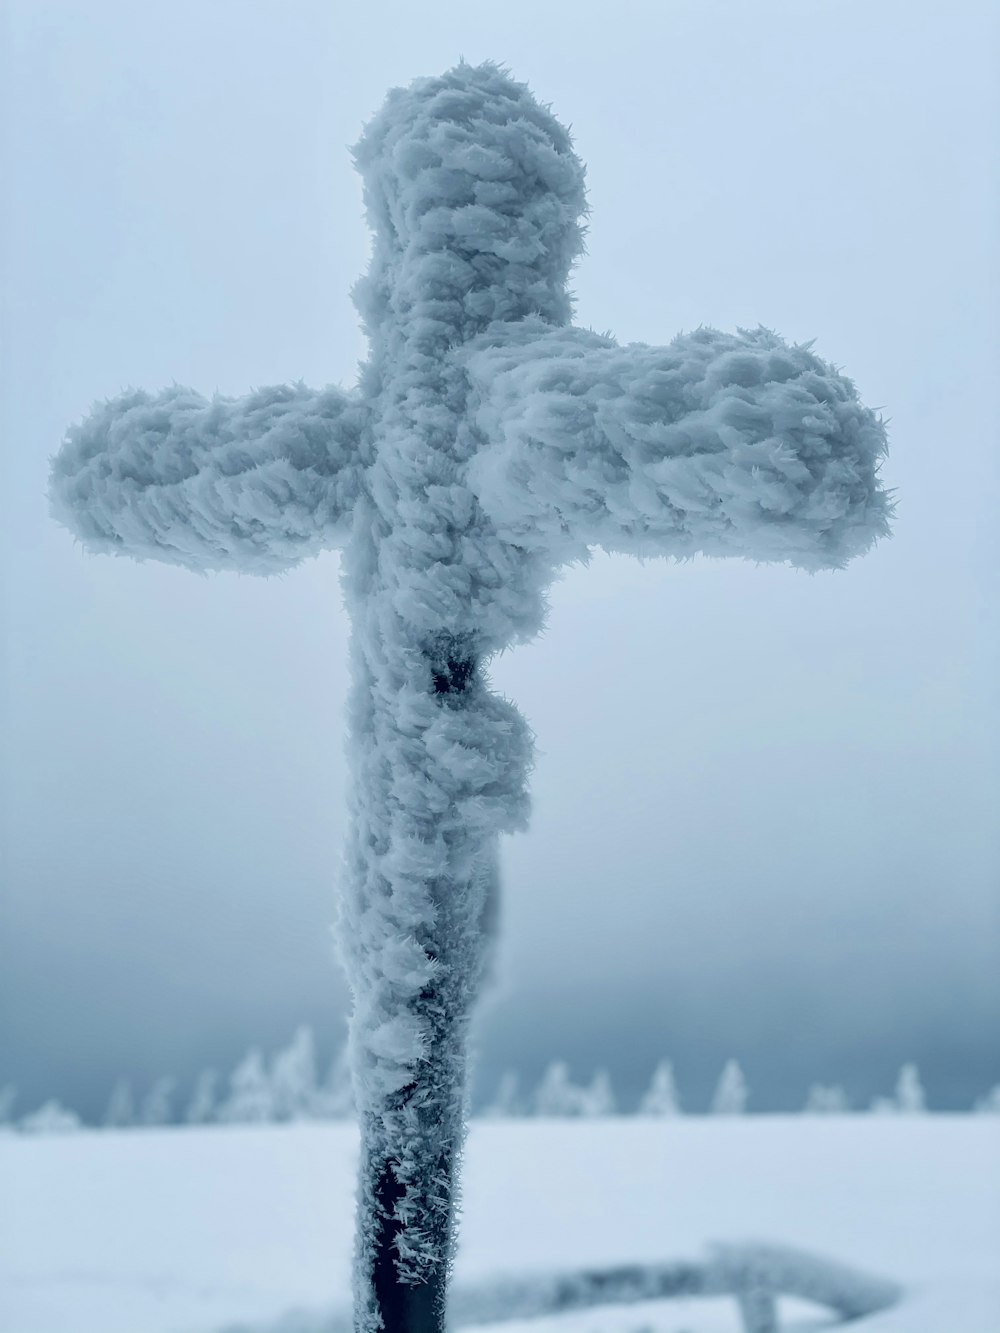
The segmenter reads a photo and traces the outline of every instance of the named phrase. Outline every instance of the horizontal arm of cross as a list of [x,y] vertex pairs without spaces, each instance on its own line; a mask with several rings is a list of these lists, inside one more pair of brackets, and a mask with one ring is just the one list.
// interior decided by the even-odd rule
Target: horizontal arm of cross
[[334,387],[316,391],[297,385],[261,389],[239,399],[207,398],[177,385],[154,396],[138,390],[99,405],[69,432],[52,465],[49,493],[53,514],[92,551],[155,559],[201,571],[226,569],[265,575],[285,570],[344,539],[359,484],[358,439],[364,410],[353,397]]
[[469,466],[469,481],[485,511],[508,540],[560,562],[578,558],[592,545],[638,555],[734,555],[758,561],[783,561],[808,569],[840,567],[887,532],[891,505],[877,478],[886,442],[880,419],[859,402],[853,383],[802,346],[790,346],[766,329],[732,335],[705,328],[677,337],[668,347],[619,346],[610,338],[532,318],[468,345],[462,352],[472,386],[471,411],[485,442]]

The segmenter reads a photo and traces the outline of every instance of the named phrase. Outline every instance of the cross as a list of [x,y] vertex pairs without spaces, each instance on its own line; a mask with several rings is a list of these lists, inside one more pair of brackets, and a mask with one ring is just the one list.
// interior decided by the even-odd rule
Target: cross
[[340,948],[355,1000],[349,1040],[362,1139],[355,1266],[357,1333],[440,1333],[455,1232],[456,1164],[463,1139],[467,1029],[487,961],[499,834],[525,825],[531,733],[514,706],[491,691],[484,667],[493,654],[540,631],[547,587],[559,568],[595,547],[642,556],[735,556],[814,570],[840,567],[887,532],[891,506],[877,479],[886,432],[847,379],[811,351],[764,330],[728,334],[704,327],[660,347],[627,344],[572,326],[567,280],[583,243],[584,171],[565,128],[500,67],[462,65],[392,92],[354,150],[374,239],[369,269],[352,293],[371,347],[355,390],[285,386],[209,401],[189,389],[128,393],[98,406],[69,432],[51,470],[52,511],[90,550],[213,570],[274,574],[326,549],[342,548],[345,597],[352,616],[350,721],[351,827],[341,886]]

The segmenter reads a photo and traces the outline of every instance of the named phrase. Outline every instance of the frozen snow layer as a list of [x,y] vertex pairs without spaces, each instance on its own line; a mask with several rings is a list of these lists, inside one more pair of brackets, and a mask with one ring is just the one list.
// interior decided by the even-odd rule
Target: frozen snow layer
[[[984,1116],[881,1117],[845,1116],[474,1123],[469,1140],[457,1283],[478,1285],[505,1273],[527,1274],[702,1256],[710,1243],[756,1236],[794,1245],[897,1280],[907,1289],[901,1305],[856,1325],[876,1333],[995,1333],[1000,1326],[1000,1275],[996,1259],[1000,1222],[1000,1121]],[[295,1308],[316,1314],[285,1321],[281,1333],[318,1333],[330,1324],[324,1312],[348,1304],[357,1136],[350,1126],[336,1124],[108,1132],[46,1138],[0,1136],[0,1331],[10,1333],[208,1333],[238,1323],[266,1329]],[[668,1333],[737,1333],[739,1318],[732,1298],[603,1309],[504,1329],[574,1333],[632,1333],[643,1327]],[[781,1304],[786,1329],[830,1326],[816,1306]]]

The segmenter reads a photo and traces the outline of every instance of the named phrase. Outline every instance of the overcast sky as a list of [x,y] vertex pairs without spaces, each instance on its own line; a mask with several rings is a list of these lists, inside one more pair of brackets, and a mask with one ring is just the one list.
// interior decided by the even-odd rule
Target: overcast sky
[[995,1037],[1000,1000],[997,366],[1000,362],[998,13],[993,3],[836,2],[391,3],[8,0],[4,43],[7,143],[3,390],[6,699],[0,1077],[22,1085],[22,1111],[53,1092],[93,1114],[117,1073],[190,1075],[205,1062],[228,1067],[252,1041],[271,1049],[307,1020],[332,1052],[349,1003],[330,948],[346,780],[342,757],[347,633],[334,554],[267,582],[86,556],[46,516],[46,465],[67,424],[122,387],[181,383],[231,394],[287,380],[350,385],[365,348],[347,290],[365,265],[368,240],[348,148],[389,87],[467,60],[502,60],[571,126],[590,181],[589,251],[575,275],[579,322],[627,341],[666,342],[680,329],[767,324],[843,367],[891,422],[886,481],[899,490],[895,536],[843,573],[814,576],[733,562],[645,563],[598,556],[555,586],[547,634],[493,663],[493,681],[524,709],[538,736],[531,832],[506,842],[501,981],[482,1019],[482,1084],[512,1064],[534,1078],[547,1058],[563,1054],[581,1076],[603,1062],[631,1095],[660,1055],[673,1056],[688,1104],[700,1104],[726,1055],[742,1059],[758,1107],[797,1105],[811,1080],[842,1081],[859,1101],[888,1090],[900,1061],[918,1059],[936,1105],[964,1105],[1000,1076]]

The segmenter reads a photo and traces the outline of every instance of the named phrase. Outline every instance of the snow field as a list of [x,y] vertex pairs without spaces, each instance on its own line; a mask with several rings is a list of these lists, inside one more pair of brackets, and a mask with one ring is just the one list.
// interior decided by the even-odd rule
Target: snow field
[[[474,1122],[465,1155],[462,1226],[455,1280],[464,1284],[508,1273],[701,1257],[710,1242],[755,1239],[791,1244],[902,1282],[907,1292],[900,1306],[856,1325],[877,1333],[998,1333],[1000,1314],[1000,1118],[938,1115],[921,1117],[757,1117]],[[293,1309],[321,1312],[349,1302],[357,1134],[350,1124],[299,1125],[101,1132],[47,1137],[0,1135],[0,1330],[4,1333],[212,1333],[235,1322],[265,1327]],[[725,1333],[739,1328],[734,1302],[711,1300],[609,1310],[503,1327],[581,1333],[614,1333],[649,1328],[664,1333]],[[782,1310],[788,1329],[829,1328],[826,1312],[790,1301]]]

